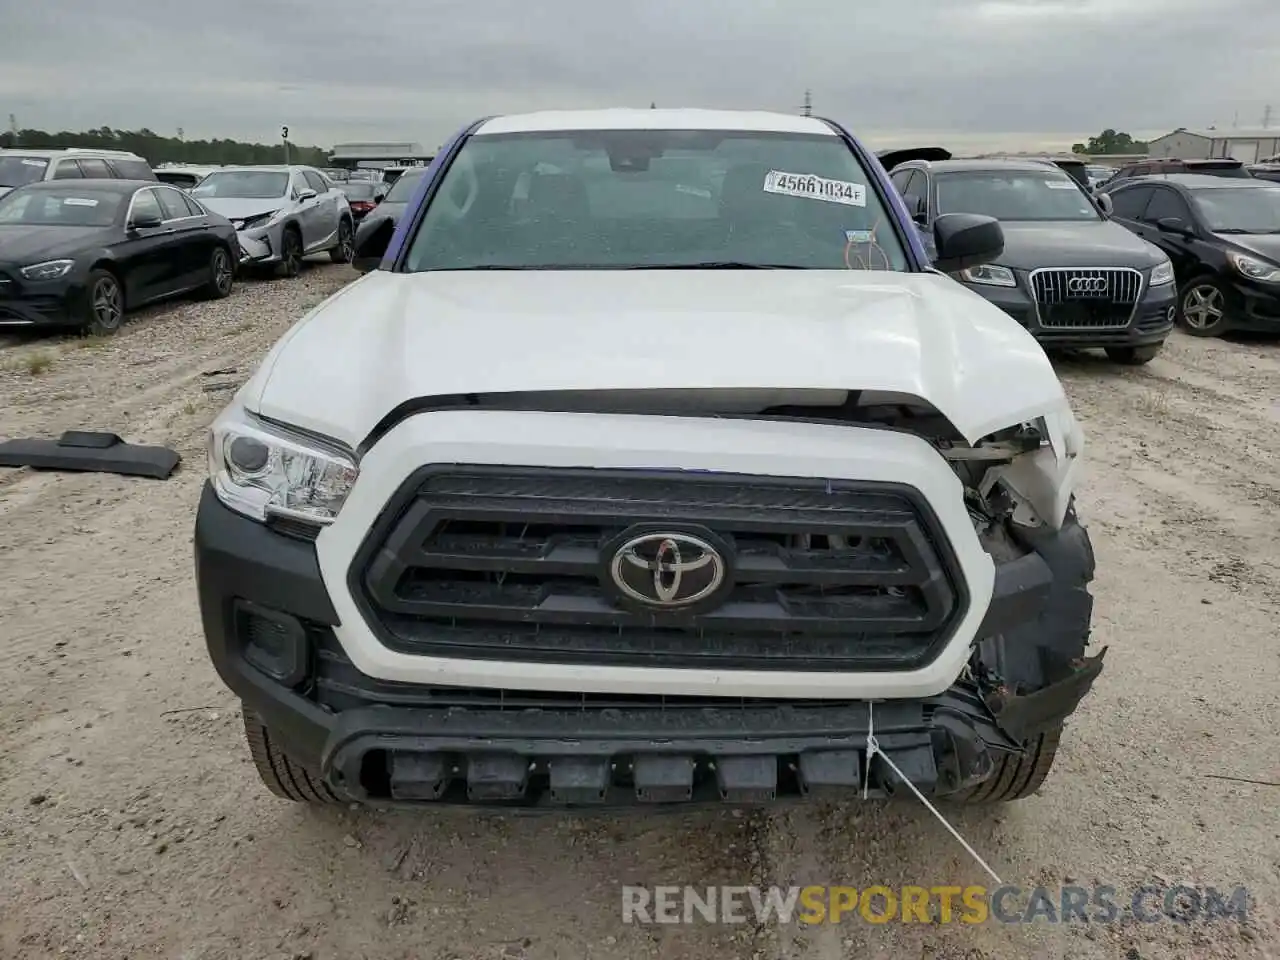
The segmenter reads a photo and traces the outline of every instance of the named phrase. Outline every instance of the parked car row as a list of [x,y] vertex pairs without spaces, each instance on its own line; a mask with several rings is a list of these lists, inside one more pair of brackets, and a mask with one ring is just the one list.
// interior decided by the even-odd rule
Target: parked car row
[[1193,336],[1217,336],[1231,329],[1280,330],[1280,185],[1246,171],[1238,161],[1157,161],[1126,165],[1092,191],[1064,172],[1050,172],[1043,161],[1002,159],[954,160],[940,147],[882,152],[881,157],[927,247],[938,215],[961,212],[995,217],[1004,226],[1005,250],[995,261],[958,272],[954,278],[1013,316],[1046,347],[1102,347],[1115,362],[1140,365],[1154,358],[1176,323]]
[[107,335],[118,329],[128,311],[159,299],[199,291],[210,296],[228,296],[239,270],[272,270],[295,277],[306,255],[326,252],[334,263],[351,262],[356,221],[368,212],[385,191],[370,187],[371,202],[354,207],[341,187],[312,167],[298,165],[194,168],[172,165],[154,171],[142,157],[117,151],[0,149],[0,329],[71,328]]

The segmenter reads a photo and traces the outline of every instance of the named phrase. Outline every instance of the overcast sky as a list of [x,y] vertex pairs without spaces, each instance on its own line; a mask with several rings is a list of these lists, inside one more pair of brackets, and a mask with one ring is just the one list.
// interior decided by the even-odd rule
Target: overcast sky
[[543,108],[610,106],[707,106],[798,110],[809,86],[816,112],[844,121],[875,146],[926,141],[963,149],[1065,148],[1107,126],[1151,136],[1182,126],[1258,126],[1271,99],[1280,124],[1280,0],[640,0],[631,4],[591,0],[222,0],[194,5],[146,0],[87,3],[82,0],[0,0],[0,124],[12,110],[22,127],[73,129],[107,126],[270,141],[287,122],[294,142],[326,145],[349,140],[415,140],[431,150],[459,126],[478,116]]

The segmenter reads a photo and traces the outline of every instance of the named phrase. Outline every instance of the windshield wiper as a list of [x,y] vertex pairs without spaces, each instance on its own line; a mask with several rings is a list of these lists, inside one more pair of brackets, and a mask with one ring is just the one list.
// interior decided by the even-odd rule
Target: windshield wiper
[[1255,231],[1253,231],[1241,228],[1223,228],[1215,231],[1220,234],[1245,235],[1255,233]]
[[703,270],[736,269],[783,270],[800,270],[809,268],[791,264],[762,263],[741,261],[706,261],[702,262],[667,264],[648,264],[628,266],[624,269],[639,270]]

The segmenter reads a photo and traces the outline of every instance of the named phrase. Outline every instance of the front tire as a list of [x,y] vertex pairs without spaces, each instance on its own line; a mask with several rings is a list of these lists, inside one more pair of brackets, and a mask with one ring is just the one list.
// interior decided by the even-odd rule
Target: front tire
[[969,789],[946,799],[969,805],[983,805],[1024,799],[1036,794],[1050,772],[1059,746],[1063,725],[1058,725],[1026,741],[1023,754],[1005,754],[996,759],[994,771],[989,778]]
[[1160,352],[1164,342],[1157,344],[1138,346],[1106,347],[1105,351],[1109,359],[1116,363],[1125,365],[1134,366],[1144,365],[1154,359]]
[[86,287],[87,295],[83,325],[86,331],[92,335],[103,336],[115,334],[123,324],[125,313],[125,304],[123,288],[117,276],[109,270],[95,269],[90,273]]
[[281,237],[281,254],[280,273],[287,278],[295,278],[302,272],[303,248],[301,234],[295,226],[284,227]]
[[354,231],[351,221],[344,216],[339,223],[337,245],[329,251],[331,261],[336,264],[351,263],[354,255]]
[[291,801],[316,805],[330,805],[343,802],[328,787],[318,773],[290,758],[275,742],[269,730],[258,715],[247,708],[242,708],[245,737],[256,771],[268,789],[277,796]]
[[1232,324],[1232,316],[1238,307],[1234,293],[1214,277],[1202,276],[1191,280],[1180,289],[1176,319],[1178,324],[1189,335],[1199,337],[1217,337],[1228,331]]

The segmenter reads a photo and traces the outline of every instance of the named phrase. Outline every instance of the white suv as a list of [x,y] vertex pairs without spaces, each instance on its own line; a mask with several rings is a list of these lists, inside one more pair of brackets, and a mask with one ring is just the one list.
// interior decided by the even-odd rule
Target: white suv
[[241,253],[241,264],[253,268],[277,268],[287,277],[299,274],[304,256],[327,251],[333,263],[351,262],[354,236],[354,219],[345,193],[319,171],[307,166],[245,166],[214,169],[188,192],[210,210],[229,219],[236,230]]
[[357,256],[383,264],[317,307],[281,340],[212,426],[209,479],[195,523],[197,578],[208,650],[223,679],[243,701],[247,740],[259,775],[275,793],[298,801],[558,806],[699,801],[756,802],[832,788],[883,797],[898,785],[887,764],[868,760],[871,739],[921,791],[979,803],[1033,794],[1049,771],[1064,724],[1101,670],[1101,655],[1087,657],[1094,558],[1071,498],[1084,438],[1043,350],[1012,318],[945,275],[998,257],[1004,242],[996,220],[962,213],[937,217],[933,265],[878,162],[840,127],[814,117],[709,111],[627,110],[501,117],[475,124],[446,148],[397,225],[373,230]]
[[47,150],[18,148],[0,149],[0,196],[17,187],[36,182],[59,179],[98,179],[154,180],[158,179],[145,159],[135,154],[122,151],[71,148]]

